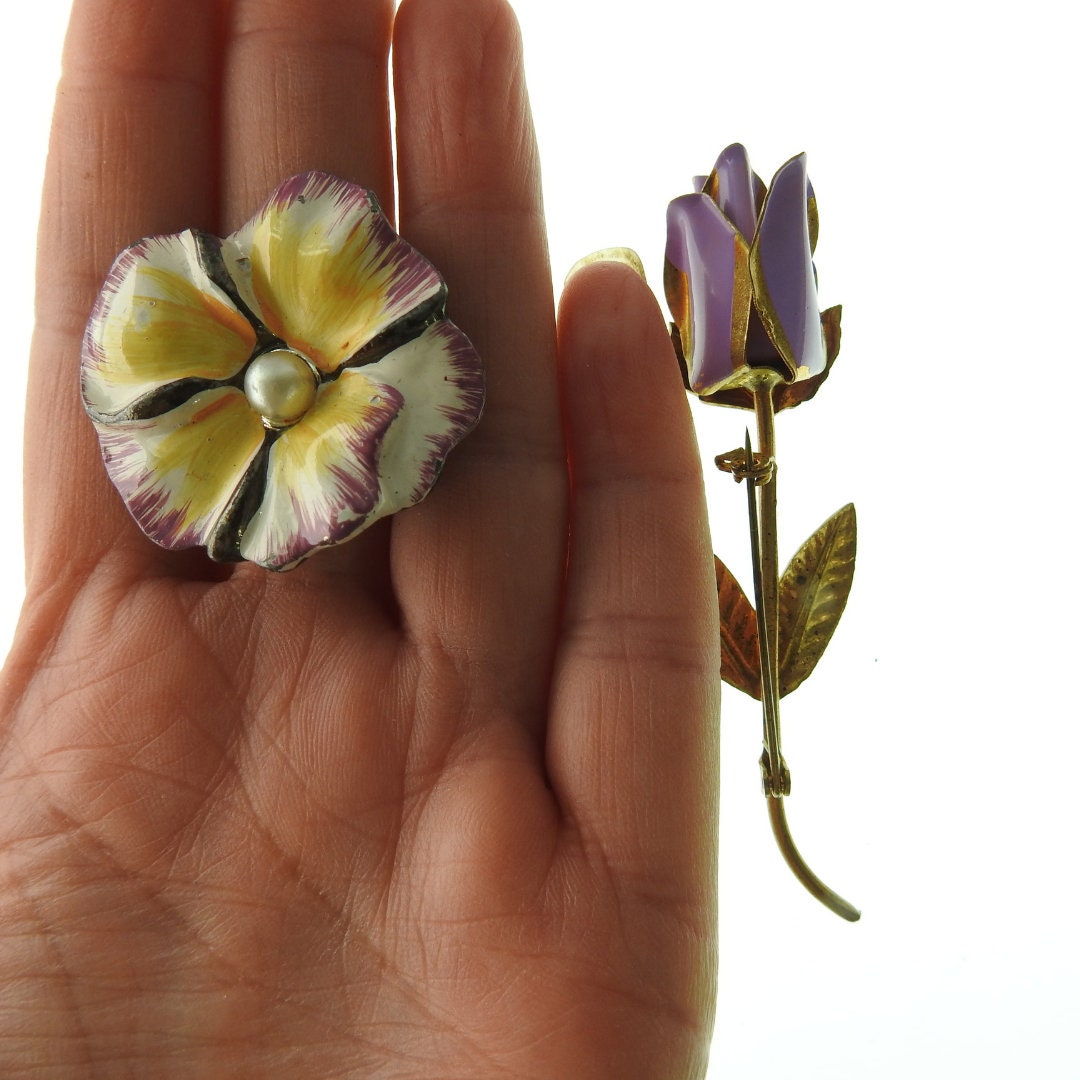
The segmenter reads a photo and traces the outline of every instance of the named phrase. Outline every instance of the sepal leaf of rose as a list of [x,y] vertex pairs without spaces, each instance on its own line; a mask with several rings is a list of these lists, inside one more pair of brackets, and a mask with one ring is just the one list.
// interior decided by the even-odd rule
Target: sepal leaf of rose
[[[826,350],[824,370],[817,375],[791,383],[780,381],[772,391],[773,407],[775,412],[794,407],[813,398],[829,375],[840,350],[842,305],[835,305],[821,312],[821,321]],[[700,395],[700,400],[707,403],[752,410],[754,406],[754,394],[744,387],[736,386],[707,395]],[[681,355],[681,344],[677,328],[673,328],[672,339],[680,365],[684,373],[684,385],[688,385],[686,378],[686,367]]]
[[[810,676],[830,641],[846,605],[854,577],[857,527],[855,508],[850,503],[830,517],[804,543],[787,566],[779,582],[779,690],[781,698],[792,692]],[[759,701],[761,696],[755,612],[738,583],[720,559],[714,556],[718,597],[722,650],[721,679]]]

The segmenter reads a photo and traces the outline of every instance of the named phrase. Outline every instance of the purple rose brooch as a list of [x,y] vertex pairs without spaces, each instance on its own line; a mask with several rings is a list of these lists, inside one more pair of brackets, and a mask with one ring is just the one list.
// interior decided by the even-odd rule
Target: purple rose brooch
[[745,482],[754,584],[752,605],[723,561],[714,557],[723,653],[721,678],[763,703],[763,752],[760,765],[771,825],[781,853],[799,881],[828,908],[849,921],[859,920],[860,912],[817,877],[794,845],[783,804],[791,789],[791,776],[781,748],[779,703],[812,673],[834,633],[851,589],[855,563],[856,517],[851,503],[832,515],[801,547],[781,575],[778,560],[775,413],[812,399],[828,375],[840,348],[840,307],[819,311],[814,253],[818,235],[817,199],[807,175],[805,154],[795,155],[779,169],[768,187],[752,169],[745,148],[736,142],[722,151],[710,175],[696,178],[693,191],[670,202],[664,284],[673,319],[672,338],[687,389],[705,402],[755,411],[758,444],[755,452],[747,430],[743,446],[716,457],[716,467]]
[[433,266],[394,232],[371,192],[327,174],[312,171],[282,182],[252,219],[224,241],[197,229],[141,240],[118,255],[96,302],[83,340],[81,382],[83,403],[98,432],[105,467],[133,517],[149,538],[169,550],[203,545],[214,561],[248,560],[273,571],[291,569],[318,549],[346,542],[381,518],[418,503],[431,489],[449,452],[477,423],[485,400],[481,359],[464,333],[445,317],[446,284]]

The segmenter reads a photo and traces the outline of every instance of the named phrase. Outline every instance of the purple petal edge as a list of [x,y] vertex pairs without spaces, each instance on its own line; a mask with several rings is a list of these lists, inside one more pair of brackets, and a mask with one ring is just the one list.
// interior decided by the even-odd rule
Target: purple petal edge
[[803,377],[816,375],[825,369],[825,354],[810,246],[807,198],[806,154],[798,154],[779,169],[769,189],[751,256],[751,269],[756,305],[771,339],[786,362],[793,366],[792,377],[801,368]]
[[444,406],[439,409],[452,426],[448,432],[427,436],[429,452],[423,463],[413,491],[413,503],[420,501],[432,487],[440,474],[446,457],[480,420],[485,400],[485,377],[478,353],[469,338],[451,320],[442,320],[431,329],[432,336],[446,338],[452,374],[446,379],[457,392],[461,403],[452,407]]
[[667,217],[668,232],[666,258],[675,269],[687,276],[690,298],[690,355],[685,357],[691,388],[696,393],[709,393],[732,374],[742,359],[732,355],[733,324],[736,318],[736,276],[741,256],[738,231],[709,197],[703,194],[689,194],[670,202]]
[[752,241],[757,228],[759,206],[754,189],[754,176],[745,147],[739,143],[733,143],[723,150],[715,164],[716,189],[713,194],[720,210],[736,227],[749,245]]

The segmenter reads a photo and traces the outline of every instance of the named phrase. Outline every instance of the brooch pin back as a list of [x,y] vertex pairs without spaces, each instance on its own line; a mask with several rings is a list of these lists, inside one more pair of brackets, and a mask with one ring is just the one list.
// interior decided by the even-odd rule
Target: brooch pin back
[[223,240],[196,229],[141,240],[118,255],[96,302],[83,341],[81,377],[83,403],[98,432],[105,467],[132,516],[149,538],[167,549],[203,546],[215,561],[249,560],[271,570],[289,570],[319,549],[345,542],[383,517],[421,501],[433,485],[449,452],[475,425],[483,408],[484,380],[480,359],[466,335],[445,316],[446,284],[432,265],[394,232],[371,192],[325,173],[310,172],[283,182],[245,226]]

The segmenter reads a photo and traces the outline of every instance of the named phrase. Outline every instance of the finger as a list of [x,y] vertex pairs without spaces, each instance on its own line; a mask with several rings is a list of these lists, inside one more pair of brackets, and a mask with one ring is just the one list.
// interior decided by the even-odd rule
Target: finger
[[126,0],[75,0],[66,44],[45,180],[38,267],[37,317],[27,409],[25,512],[28,579],[31,591],[66,572],[82,572],[108,558],[134,573],[161,563],[162,554],[140,534],[106,477],[93,428],[84,414],[77,389],[81,338],[93,301],[115,256],[124,247],[145,236],[216,219],[215,59],[220,9],[216,0],[198,0],[180,5],[163,0],[132,4]]
[[395,587],[412,635],[481,677],[472,718],[513,715],[536,729],[546,715],[548,678],[565,553],[565,458],[556,391],[553,313],[536,150],[523,73],[520,35],[512,12],[503,0],[405,0],[396,22],[394,45],[401,211],[404,234],[442,270],[449,284],[449,314],[472,339],[484,361],[488,381],[486,410],[476,431],[452,454],[442,478],[425,503],[395,520],[392,553]]
[[287,0],[234,0],[229,51],[225,73],[223,123],[224,188],[227,229],[239,227],[284,178],[311,170],[326,171],[375,190],[384,209],[393,212],[393,188],[388,95],[388,59],[394,0],[321,0],[317,5]]
[[[223,128],[225,231],[232,231],[249,219],[281,181],[302,172],[321,170],[374,190],[384,210],[393,216],[393,175],[389,113],[388,63],[394,0],[319,0],[319,4],[285,0],[234,0],[229,50],[224,79]],[[344,546],[320,553],[295,573],[271,581],[271,588],[308,590],[323,581],[386,606],[388,529],[383,523]]]
[[716,885],[711,847],[715,823],[719,643],[700,463],[685,396],[662,319],[648,287],[626,266],[599,265],[580,271],[569,283],[560,306],[560,365],[571,459],[571,550],[562,643],[554,674],[553,719],[549,727],[548,766],[554,789],[582,836],[613,868],[651,886],[709,896]]

